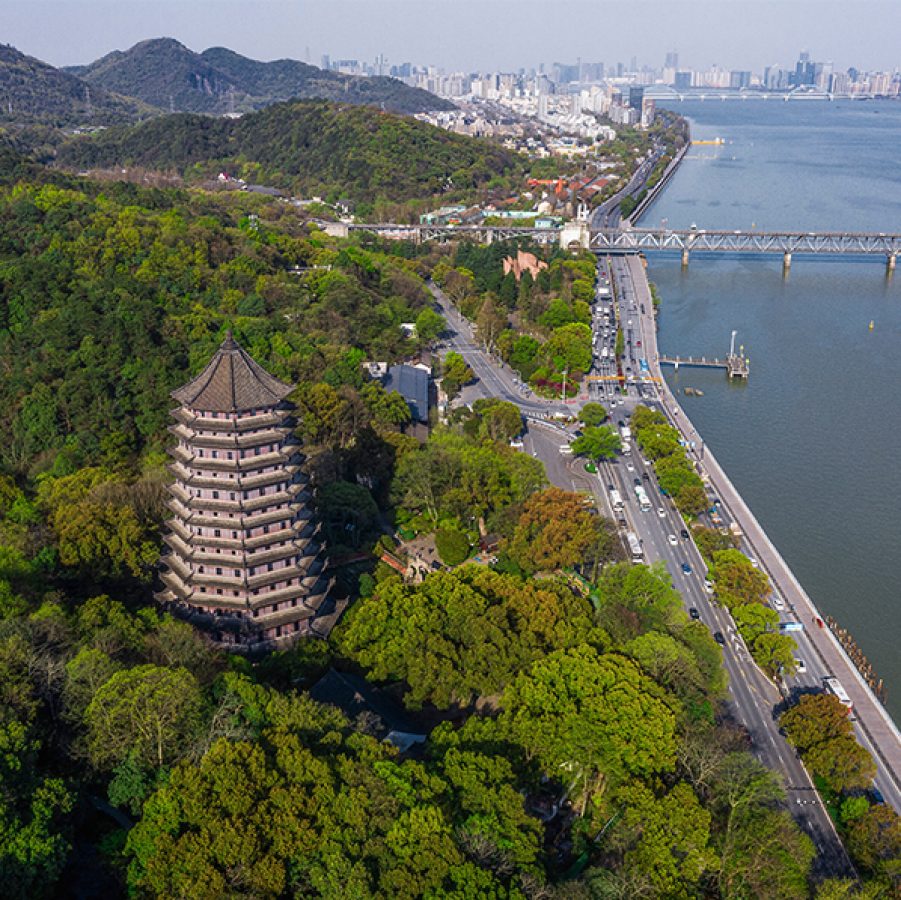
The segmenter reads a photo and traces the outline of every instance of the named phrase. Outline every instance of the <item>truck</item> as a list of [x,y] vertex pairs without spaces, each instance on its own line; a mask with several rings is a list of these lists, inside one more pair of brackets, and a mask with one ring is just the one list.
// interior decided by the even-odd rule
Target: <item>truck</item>
[[790,621],[788,622],[781,622],[779,625],[779,630],[781,634],[804,631],[802,622]]
[[624,508],[624,503],[621,495],[619,491],[615,489],[609,491],[610,500],[611,506],[614,512],[621,512]]
[[626,537],[633,563],[637,564],[643,562],[643,550],[640,542],[635,533],[630,531],[626,533]]
[[621,439],[623,443],[630,442],[631,440],[631,429],[626,425],[620,425],[619,428]]

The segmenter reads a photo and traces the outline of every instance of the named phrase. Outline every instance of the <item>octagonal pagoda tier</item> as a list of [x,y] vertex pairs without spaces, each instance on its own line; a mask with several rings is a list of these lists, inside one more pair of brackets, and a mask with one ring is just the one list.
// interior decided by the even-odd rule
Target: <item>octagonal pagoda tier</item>
[[293,406],[286,400],[293,388],[268,373],[243,350],[229,334],[202,374],[171,394],[180,405],[173,413],[169,495],[165,552],[160,565],[161,588],[156,600],[208,632],[216,643],[247,651],[279,646],[305,634],[325,635],[340,611],[327,596],[331,583],[322,551],[298,441],[294,436]]

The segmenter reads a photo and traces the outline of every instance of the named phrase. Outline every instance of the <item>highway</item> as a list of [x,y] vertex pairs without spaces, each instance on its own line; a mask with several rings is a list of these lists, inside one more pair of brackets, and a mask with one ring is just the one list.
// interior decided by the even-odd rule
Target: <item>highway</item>
[[693,455],[726,527],[735,521],[742,533],[740,547],[769,577],[773,588],[771,604],[776,607],[782,621],[799,622],[805,630],[792,634],[798,646],[796,657],[804,661],[806,670],[788,678],[785,685],[786,696],[792,698],[802,691],[822,690],[823,677],[837,675],[854,703],[856,737],[873,756],[878,766],[875,784],[882,796],[897,810],[901,810],[901,787],[898,782],[901,771],[901,737],[890,716],[863,682],[853,665],[828,630],[819,628],[815,623],[819,614],[812,602],[715,459],[667,386],[657,361],[656,330],[646,276],[641,260],[616,258],[612,262],[623,296],[635,301],[644,350],[648,353],[649,373],[658,379],[660,407],[679,429],[687,442],[694,445]]

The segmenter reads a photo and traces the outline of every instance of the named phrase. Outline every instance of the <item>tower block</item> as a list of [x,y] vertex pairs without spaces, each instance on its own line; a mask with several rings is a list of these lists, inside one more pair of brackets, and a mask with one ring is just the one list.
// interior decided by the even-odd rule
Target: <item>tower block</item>
[[283,646],[302,635],[326,635],[340,611],[327,596],[331,585],[310,504],[311,497],[301,465],[302,457],[294,431],[293,406],[286,400],[293,388],[268,373],[245,352],[229,334],[203,372],[171,395],[181,405],[171,413],[176,422],[169,429],[178,441],[169,451],[172,457],[168,507],[173,516],[168,521],[157,600],[208,633],[215,644],[243,651],[259,651]]

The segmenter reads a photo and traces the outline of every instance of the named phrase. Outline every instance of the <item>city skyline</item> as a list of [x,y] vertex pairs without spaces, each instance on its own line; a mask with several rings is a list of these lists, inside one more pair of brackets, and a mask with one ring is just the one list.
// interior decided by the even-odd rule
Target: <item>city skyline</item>
[[[407,61],[466,71],[520,70],[576,59],[613,65],[637,60],[639,66],[663,67],[668,52],[677,51],[683,67],[703,70],[715,64],[726,68],[759,71],[774,64],[790,65],[802,49],[840,69],[894,70],[900,65],[894,36],[901,24],[901,5],[883,0],[857,0],[853,2],[745,2],[741,0],[684,0],[672,3],[648,0],[632,3],[628,18],[615,3],[572,0],[552,4],[525,0],[427,0],[421,3],[408,0],[309,2],[218,0],[187,6],[167,0],[152,4],[131,0],[115,4],[104,0],[14,0],[6,4],[5,39],[22,51],[57,66],[83,64],[151,37],[171,36],[197,51],[220,44],[257,59],[293,58],[319,65],[323,56],[368,60],[383,56],[390,67]],[[248,30],[248,20],[263,26]]]

